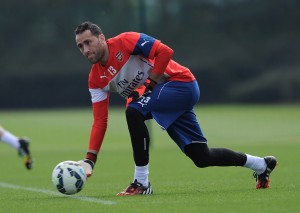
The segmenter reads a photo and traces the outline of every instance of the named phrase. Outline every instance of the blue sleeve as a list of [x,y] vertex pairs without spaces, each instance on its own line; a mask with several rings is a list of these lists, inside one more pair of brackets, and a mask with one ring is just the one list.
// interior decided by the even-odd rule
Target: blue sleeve
[[149,57],[150,52],[156,39],[152,37],[142,33],[141,32],[140,37],[134,49],[132,54],[135,55],[141,54],[142,55],[146,57]]

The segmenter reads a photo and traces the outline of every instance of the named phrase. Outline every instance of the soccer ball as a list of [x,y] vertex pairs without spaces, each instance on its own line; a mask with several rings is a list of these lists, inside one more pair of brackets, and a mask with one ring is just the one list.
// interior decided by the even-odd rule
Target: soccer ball
[[74,161],[64,161],[55,166],[55,167],[52,173],[52,181],[54,185],[57,189],[60,192],[67,195],[71,195],[77,193],[82,190],[87,178],[84,170],[80,164],[78,162]]

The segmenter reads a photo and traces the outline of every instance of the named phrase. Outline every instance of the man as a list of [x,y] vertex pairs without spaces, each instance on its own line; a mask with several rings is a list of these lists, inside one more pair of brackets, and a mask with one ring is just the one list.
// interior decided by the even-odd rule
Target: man
[[20,138],[14,135],[0,126],[0,141],[1,141],[9,145],[18,151],[18,154],[22,157],[26,168],[29,170],[32,168],[32,158],[29,149],[29,142],[28,140],[24,138]]
[[261,158],[223,148],[208,148],[207,141],[202,132],[193,110],[194,105],[198,102],[200,95],[198,84],[190,70],[172,60],[173,50],[158,40],[143,33],[127,32],[106,40],[102,30],[96,24],[89,22],[84,22],[75,29],[76,43],[82,54],[93,64],[89,76],[89,89],[92,101],[94,119],[86,158],[80,162],[89,177],[91,176],[104,136],[107,127],[109,92],[118,92],[127,102],[126,117],[132,145],[135,168],[133,181],[130,185],[117,195],[135,195],[152,194],[153,190],[148,179],[149,169],[149,146],[150,140],[145,120],[153,118],[169,135],[184,153],[200,168],[211,166],[243,166],[254,170],[256,177],[256,188],[269,188],[269,175],[277,163],[275,157],[271,156]]

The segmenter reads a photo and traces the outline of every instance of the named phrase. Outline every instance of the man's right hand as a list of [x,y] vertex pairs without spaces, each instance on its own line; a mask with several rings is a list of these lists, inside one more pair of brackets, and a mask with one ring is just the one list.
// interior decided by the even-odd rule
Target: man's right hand
[[90,177],[92,175],[94,164],[91,160],[87,159],[83,160],[78,161],[78,162],[83,168],[85,172],[87,177]]

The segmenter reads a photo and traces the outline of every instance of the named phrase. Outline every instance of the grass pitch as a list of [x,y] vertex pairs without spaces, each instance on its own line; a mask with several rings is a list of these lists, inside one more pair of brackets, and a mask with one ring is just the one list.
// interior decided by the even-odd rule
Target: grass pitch
[[56,164],[65,160],[79,160],[84,158],[87,147],[92,118],[91,109],[73,109],[26,111],[0,111],[1,125],[18,136],[28,136],[31,140],[31,149],[36,162],[32,171],[27,171],[21,160],[13,149],[5,144],[0,143],[0,165],[2,169],[0,181],[0,212],[92,212],[152,212],[252,212],[300,212],[299,198],[300,194],[300,159],[299,155],[300,145],[300,105],[286,105],[208,106],[196,107],[196,113],[210,147],[224,147],[260,156],[273,155],[279,159],[279,165],[271,175],[271,188],[267,190],[255,190],[255,181],[250,170],[239,167],[214,167],[202,169],[196,168],[193,164],[170,139],[166,132],[162,131],[154,121],[148,123],[151,130],[152,142],[150,153],[150,180],[154,190],[154,194],[150,196],[118,197],[114,195],[127,186],[132,180],[134,167],[130,142],[124,115],[124,108],[110,108],[109,125],[98,161],[95,167],[94,174],[88,181],[82,191],[76,195],[66,196],[58,193],[51,182],[51,173]]

